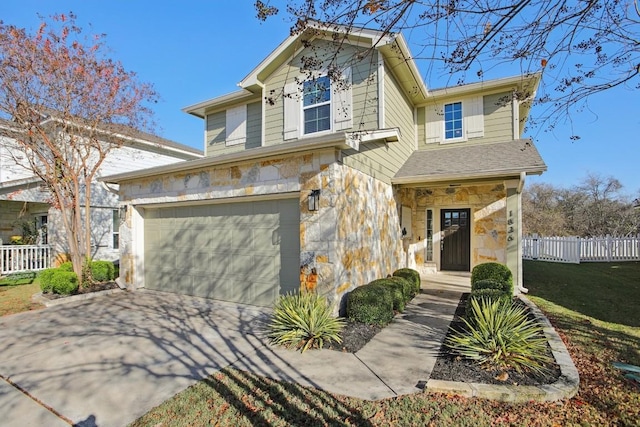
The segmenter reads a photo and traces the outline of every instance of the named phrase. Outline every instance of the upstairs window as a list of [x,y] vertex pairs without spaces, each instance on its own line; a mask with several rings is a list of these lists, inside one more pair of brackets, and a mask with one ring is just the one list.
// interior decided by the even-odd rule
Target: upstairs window
[[454,102],[456,103],[445,104],[444,107],[445,139],[454,139],[463,137],[463,121],[462,102]]
[[304,82],[303,87],[303,106],[304,128],[304,134],[309,134],[329,130],[331,129],[331,83],[328,76],[324,76],[316,79]]

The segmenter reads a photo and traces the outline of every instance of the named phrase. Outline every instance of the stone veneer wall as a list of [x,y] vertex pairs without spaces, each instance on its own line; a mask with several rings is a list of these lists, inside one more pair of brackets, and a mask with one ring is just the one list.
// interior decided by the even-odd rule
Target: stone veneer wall
[[[301,191],[301,183],[310,179],[336,161],[337,153],[333,149],[320,152],[290,155],[227,165],[210,166],[194,171],[180,172],[121,183],[120,187],[121,203],[129,205],[139,205],[194,201],[219,200],[232,201],[233,198],[251,196],[274,196]],[[129,209],[125,219],[121,222],[120,237],[120,273],[128,287],[136,288],[135,271],[140,262],[133,244],[133,218],[140,214]],[[306,209],[307,197],[301,192],[301,209]]]
[[[211,166],[195,172],[170,174],[121,184],[121,201],[127,204],[147,204],[224,199],[246,196],[273,195],[299,192],[300,204],[300,274],[301,288],[313,290],[327,296],[337,312],[344,307],[344,296],[349,290],[390,274],[402,265],[403,256],[397,204],[391,186],[340,163],[336,152],[332,150],[318,153],[293,155],[232,165]],[[121,225],[120,236],[121,260],[120,266],[121,276],[129,286],[133,284],[137,259],[133,246],[132,217],[138,215],[130,209]],[[319,211],[309,212],[308,207],[308,196],[313,189],[321,189]]]
[[337,313],[345,310],[345,296],[350,290],[392,273],[403,265],[402,239],[397,204],[392,186],[344,165],[336,163],[325,168],[316,176],[303,183],[301,199],[305,199],[312,189],[321,189],[320,210],[310,213],[305,206],[301,213],[301,283],[303,288],[312,289],[328,297]]
[[[506,208],[507,194],[503,184],[481,184],[457,187],[413,188],[404,188],[399,190],[401,204],[412,208],[412,243],[416,243],[419,235],[423,240],[426,230],[426,209],[434,209],[434,217],[439,222],[439,209],[454,208],[470,208],[473,221],[471,232],[471,268],[480,263],[492,261],[506,263],[506,253],[507,219]],[[416,251],[415,259],[418,265],[424,263],[424,251]],[[434,235],[441,229],[434,227]],[[434,243],[434,251],[438,250],[438,245]]]

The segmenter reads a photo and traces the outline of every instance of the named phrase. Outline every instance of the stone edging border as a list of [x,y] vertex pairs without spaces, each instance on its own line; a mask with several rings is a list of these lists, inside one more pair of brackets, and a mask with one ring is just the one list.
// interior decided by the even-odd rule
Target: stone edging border
[[475,397],[515,403],[533,401],[544,402],[555,401],[572,397],[578,392],[579,384],[579,374],[563,342],[547,318],[537,306],[523,295],[517,296],[530,308],[531,312],[543,327],[544,332],[556,362],[560,366],[561,374],[557,381],[551,384],[536,386],[497,385],[476,383],[469,383],[450,381],[429,379],[424,390],[429,393],[442,393],[455,394],[465,397]]
[[68,297],[64,297],[52,300],[46,298],[40,293],[34,294],[32,297],[32,301],[45,305],[46,307],[50,307],[72,302],[84,300],[94,298],[100,296],[107,295],[119,292],[123,292],[125,290],[118,288],[114,288],[116,289],[111,289],[83,294],[73,295]]

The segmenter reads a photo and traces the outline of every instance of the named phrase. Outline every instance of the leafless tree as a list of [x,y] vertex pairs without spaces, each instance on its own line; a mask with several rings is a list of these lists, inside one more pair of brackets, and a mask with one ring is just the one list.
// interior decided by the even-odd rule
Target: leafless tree
[[[366,27],[380,30],[385,34],[403,32],[418,49],[414,49],[415,60],[426,60],[423,69],[430,78],[439,72],[449,74],[450,84],[458,84],[483,79],[485,74],[495,68],[517,64],[523,74],[543,72],[543,85],[536,102],[542,104],[532,122],[551,130],[560,120],[570,118],[570,113],[588,107],[587,99],[592,95],[618,86],[625,86],[638,90],[640,86],[640,8],[637,0],[587,0],[577,1],[555,0],[333,0],[287,0],[285,13],[292,18],[292,32],[297,33],[307,29],[311,20],[321,21],[329,27],[339,25],[347,28]],[[279,13],[276,0],[258,1],[254,2],[258,18],[264,20]]]
[[83,263],[91,254],[91,183],[107,155],[123,143],[123,139],[132,128],[144,129],[152,115],[147,103],[155,101],[156,95],[151,86],[138,82],[135,74],[125,70],[120,63],[108,58],[103,35],[86,36],[76,24],[74,14],[52,16],[49,20],[43,19],[39,28],[33,35],[21,28],[0,23],[0,135],[12,138],[12,151],[22,153],[21,159],[16,159],[42,180],[50,192],[52,205],[61,212],[74,271],[81,277]]

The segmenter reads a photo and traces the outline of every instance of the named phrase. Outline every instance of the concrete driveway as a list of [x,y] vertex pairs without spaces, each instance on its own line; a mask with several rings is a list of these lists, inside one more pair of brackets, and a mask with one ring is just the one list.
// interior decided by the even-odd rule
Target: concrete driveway
[[0,318],[0,423],[5,426],[50,426],[75,424],[83,426],[124,426],[185,388],[221,368],[235,363],[265,346],[263,330],[270,310],[261,308],[151,291],[139,291],[134,293],[124,292],[21,314]]

